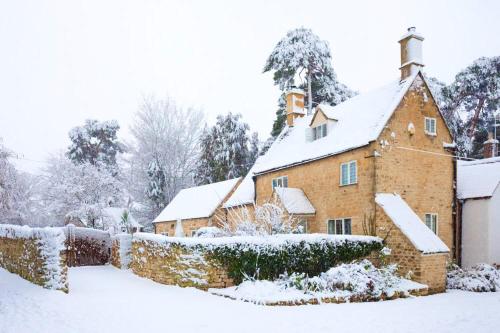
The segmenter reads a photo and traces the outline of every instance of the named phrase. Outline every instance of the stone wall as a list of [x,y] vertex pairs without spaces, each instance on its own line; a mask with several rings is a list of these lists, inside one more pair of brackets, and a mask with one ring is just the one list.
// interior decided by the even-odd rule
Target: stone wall
[[167,246],[151,241],[134,238],[132,242],[131,259],[130,267],[135,274],[163,284],[172,285],[177,285],[183,287],[194,287],[205,290],[209,288],[222,288],[234,285],[233,282],[228,276],[224,268],[214,261],[208,258],[203,254],[194,250],[181,248],[175,245]]
[[[198,218],[194,219],[186,219],[181,221],[184,233],[186,237],[191,237],[193,232],[202,227],[212,226],[212,222],[211,218]],[[171,237],[175,236],[176,225],[176,221],[167,221],[155,223],[155,233],[160,234]]]
[[12,273],[16,274],[33,283],[49,289],[54,289],[68,292],[67,270],[65,254],[65,236],[62,228],[33,228],[8,225],[0,225],[0,266]]

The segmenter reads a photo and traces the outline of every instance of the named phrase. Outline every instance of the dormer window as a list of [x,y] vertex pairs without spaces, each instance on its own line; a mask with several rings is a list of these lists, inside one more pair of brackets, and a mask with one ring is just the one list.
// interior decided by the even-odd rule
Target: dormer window
[[313,128],[313,140],[316,140],[325,137],[327,134],[327,125],[326,123],[317,126]]

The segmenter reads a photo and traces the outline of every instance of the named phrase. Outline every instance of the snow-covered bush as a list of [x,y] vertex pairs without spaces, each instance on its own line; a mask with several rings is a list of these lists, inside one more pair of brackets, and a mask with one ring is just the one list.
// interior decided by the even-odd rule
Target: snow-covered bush
[[202,227],[195,231],[194,237],[209,238],[226,236],[226,233],[222,229],[215,227]]
[[326,302],[344,302],[375,301],[390,298],[405,297],[412,293],[419,294],[421,290],[426,290],[427,286],[401,278],[396,275],[396,265],[391,265],[377,268],[368,260],[335,266],[317,276],[309,277],[305,273],[282,274],[276,281],[258,280],[250,278],[243,281],[240,285],[223,289],[210,289],[209,291],[214,294],[251,302],[259,304],[278,305],[284,305]]
[[384,266],[381,268],[376,268],[370,261],[365,259],[359,262],[353,262],[348,264],[344,264],[331,268],[327,271],[310,278],[305,273],[294,273],[290,275],[283,274],[277,281],[277,283],[309,292],[332,292],[340,290],[351,292],[353,295],[378,297],[383,293],[390,296],[394,288],[400,281],[396,274],[397,266],[393,265]]
[[151,241],[167,249],[172,246],[190,249],[195,252],[204,253],[206,257],[219,263],[225,268],[229,276],[237,283],[241,282],[245,276],[260,279],[274,280],[286,272],[295,272],[304,273],[310,276],[319,274],[340,263],[346,263],[367,256],[373,251],[379,251],[382,247],[382,239],[375,237],[363,236],[313,234],[294,234],[263,236],[259,237],[251,236],[241,236],[210,238],[180,238],[142,233],[136,233],[133,241]]
[[500,271],[494,267],[483,263],[484,264],[479,264],[467,269],[463,269],[456,265],[453,265],[449,268],[447,276],[447,289],[458,289],[476,292],[494,292],[500,290]]

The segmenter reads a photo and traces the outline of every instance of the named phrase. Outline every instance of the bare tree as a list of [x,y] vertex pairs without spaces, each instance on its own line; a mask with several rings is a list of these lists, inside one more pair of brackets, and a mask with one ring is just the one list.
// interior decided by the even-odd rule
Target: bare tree
[[128,144],[129,155],[127,157],[129,190],[136,200],[145,205],[146,209],[142,209],[142,222],[149,222],[170,202],[180,189],[193,185],[193,172],[196,165],[198,154],[198,140],[202,130],[202,125],[204,118],[203,113],[199,110],[191,108],[181,108],[170,98],[160,99],[150,97],[144,99],[130,129],[134,140]]

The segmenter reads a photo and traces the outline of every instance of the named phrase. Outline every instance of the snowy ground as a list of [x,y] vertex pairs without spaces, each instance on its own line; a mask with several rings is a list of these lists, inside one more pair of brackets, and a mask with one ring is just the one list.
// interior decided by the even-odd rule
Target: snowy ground
[[331,332],[335,329],[345,332],[455,332],[496,332],[500,326],[500,293],[477,293],[454,291],[439,295],[374,303],[332,304],[285,307],[268,307],[239,302],[211,295],[202,291],[162,285],[138,277],[127,271],[122,271],[110,266],[71,268],[69,274],[70,294],[47,290],[32,284],[0,268],[0,333],[51,332],[163,332],[171,331],[192,332]]

